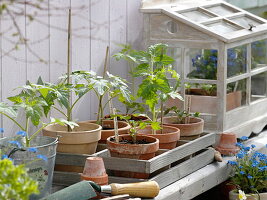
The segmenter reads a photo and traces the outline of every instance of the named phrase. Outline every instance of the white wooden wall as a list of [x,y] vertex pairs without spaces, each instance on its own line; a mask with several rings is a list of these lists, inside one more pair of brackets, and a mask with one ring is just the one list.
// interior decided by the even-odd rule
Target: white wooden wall
[[[29,39],[30,48],[24,45],[19,45],[19,49],[7,54],[6,53],[15,46],[11,43],[15,36],[11,36],[14,32],[14,26],[11,20],[2,15],[0,21],[0,32],[5,34],[0,35],[1,57],[0,63],[1,67],[0,80],[0,97],[2,101],[8,102],[6,98],[16,93],[13,89],[25,83],[27,79],[35,83],[40,75],[46,81],[55,82],[59,76],[66,72],[67,52],[67,39],[68,7],[72,7],[73,16],[72,21],[73,38],[72,39],[72,70],[93,70],[102,75],[106,47],[110,45],[110,54],[112,55],[120,49],[117,44],[130,44],[135,48],[142,49],[143,16],[139,11],[141,0],[45,0],[47,9],[38,12],[38,15],[34,21],[30,21],[26,16],[17,17],[16,21],[21,28],[21,32]],[[82,120],[95,119],[95,115],[97,104],[95,97],[92,95],[87,95],[76,107],[74,114],[75,119]],[[121,76],[127,79],[127,62],[118,62],[114,59],[110,57],[110,72]],[[6,131],[5,135],[12,135],[14,132],[14,125],[6,118],[1,118],[0,124]],[[27,5],[23,7],[27,14],[34,14],[37,10]],[[46,62],[39,62],[37,55]],[[53,9],[56,7],[60,9]],[[24,0],[30,2],[30,0]]]

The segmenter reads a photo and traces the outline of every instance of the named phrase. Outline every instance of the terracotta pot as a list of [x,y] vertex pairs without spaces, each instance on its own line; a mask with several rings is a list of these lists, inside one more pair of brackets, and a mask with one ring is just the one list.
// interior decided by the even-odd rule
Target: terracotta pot
[[163,124],[167,126],[171,126],[180,129],[180,135],[183,136],[192,136],[199,135],[202,133],[203,133],[204,124],[204,120],[200,118],[194,117],[190,117],[189,119],[189,123],[187,124],[180,124],[176,123],[178,118],[179,117],[171,116],[169,117],[163,117]]
[[[148,160],[154,157],[159,148],[159,140],[153,137],[141,135],[137,135],[137,140],[145,140],[151,143],[145,144],[122,144],[111,141],[111,138],[114,138],[114,136],[108,138],[107,141],[107,147],[110,152],[110,155],[113,157],[126,158],[144,160]],[[148,178],[150,174],[131,172],[123,171],[114,171],[115,175],[118,176],[132,178]],[[129,135],[120,135],[119,137],[120,141],[123,137],[123,139],[132,140],[132,137]]]
[[[106,143],[107,138],[115,135],[114,130],[114,121],[112,120],[104,120],[103,123],[103,127],[104,127],[101,131],[101,138],[99,142],[100,143]],[[128,134],[131,127],[129,124],[123,121],[118,121],[118,131],[120,135],[123,134]],[[87,121],[82,122],[84,123],[96,123],[96,121],[94,120],[91,120]],[[104,129],[106,127],[111,129],[107,130]]]
[[236,145],[237,141],[237,138],[235,133],[222,133],[220,139],[218,146],[216,148],[221,154],[226,155],[232,155],[236,154],[239,150],[239,149]]
[[172,149],[176,147],[177,142],[180,138],[180,130],[177,128],[169,126],[162,126],[163,128],[163,134],[161,134],[161,130],[157,130],[156,133],[157,134],[152,134],[152,127],[150,126],[146,126],[146,128],[138,130],[138,134],[141,134],[151,136],[156,138],[159,139],[159,148],[162,149]]
[[73,132],[68,132],[66,126],[61,126],[57,124],[50,125],[43,129],[43,135],[53,137],[58,137],[59,135],[59,142],[57,150],[59,152],[67,153],[82,154],[91,154],[95,153],[98,141],[100,140],[101,136],[101,126],[91,123],[78,123],[79,126],[74,128]]
[[98,184],[99,185],[107,185],[108,183],[108,176],[106,173],[106,172],[103,160],[101,157],[88,157],[85,162],[85,164],[83,172],[81,175],[81,180],[87,180],[92,181]]
[[[196,112],[213,114],[217,114],[217,106],[219,101],[217,96],[213,96],[195,95],[190,95],[191,97],[191,104],[190,111],[192,112]],[[226,110],[228,111],[241,106],[242,95],[242,91],[235,91],[237,92],[232,92],[227,94],[226,97],[227,102],[226,103]],[[184,102],[178,99],[173,99],[171,98],[166,102],[166,106],[169,107],[175,106],[181,109],[183,108],[183,104]]]
[[[245,200],[267,200],[267,192],[263,193],[259,193],[259,195],[257,194],[250,194],[246,195],[247,199]],[[229,200],[236,200],[240,199],[238,197],[238,192],[239,191],[233,190],[229,192]]]

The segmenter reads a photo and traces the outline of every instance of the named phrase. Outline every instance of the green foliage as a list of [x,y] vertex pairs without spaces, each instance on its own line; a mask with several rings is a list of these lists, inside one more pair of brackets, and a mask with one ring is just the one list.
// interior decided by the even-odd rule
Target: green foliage
[[[129,134],[131,135],[133,139],[133,142],[135,145],[136,141],[136,137],[138,133],[138,130],[143,129],[149,124],[151,124],[151,122],[149,121],[139,121],[131,120],[131,116],[129,115],[111,115],[112,118],[116,117],[120,118],[120,119],[125,121],[131,125],[130,132]],[[133,114],[133,116],[137,117],[140,116],[144,116],[140,114]]]
[[19,200],[28,200],[30,195],[36,193],[34,194],[39,194],[38,187],[38,183],[29,177],[24,166],[25,165],[17,165],[15,166],[11,160],[7,159],[2,159],[4,160],[0,160],[0,191],[0,199],[6,200],[10,199]]
[[[148,106],[152,114],[152,119],[153,123],[151,124],[153,128],[157,129],[159,128],[159,124],[157,120],[156,106],[161,102],[165,101],[169,98],[178,98],[182,99],[178,92],[179,83],[179,76],[176,71],[172,69],[171,65],[175,59],[167,55],[167,45],[163,44],[156,44],[148,47],[147,51],[136,51],[131,49],[128,46],[121,52],[115,55],[116,58],[119,59],[123,58],[127,60],[131,60],[133,62],[137,65],[131,72],[134,77],[142,77],[142,83],[138,86],[137,97],[140,97]],[[173,87],[169,82],[169,77],[176,81]]]
[[[54,97],[57,96],[53,93],[51,93],[52,90],[59,93],[58,91],[46,85],[31,84],[29,81],[27,85],[20,87],[21,91],[19,94],[8,98],[14,105],[9,105],[0,101],[0,114],[4,115],[15,123],[20,129],[22,131],[26,132],[25,140],[26,140],[25,146],[28,147],[30,146],[30,141],[45,127],[51,124],[59,123],[62,124],[69,125],[72,127],[77,124],[61,119],[52,119],[52,121],[48,123],[43,123],[40,118],[48,114],[50,108],[54,103]],[[29,121],[35,126],[40,126],[36,132],[31,135],[30,136],[28,132],[29,128]],[[19,119],[16,119],[18,111],[22,111],[24,115],[25,123],[19,123]],[[39,79],[39,83],[41,83],[41,79]],[[58,96],[62,94],[60,93]]]
[[[85,74],[85,78],[95,93],[99,101],[98,106],[98,111],[97,122],[98,124],[102,124],[102,120],[104,116],[104,110],[108,104],[111,100],[117,97],[120,99],[124,99],[124,101],[131,101],[130,96],[130,92],[128,89],[127,81],[117,76],[115,76],[107,72],[106,76],[105,77],[99,76],[95,73],[90,72],[92,73],[86,72],[82,72]],[[107,101],[105,103],[104,100],[105,95],[107,97]]]
[[175,123],[180,124],[185,124],[186,120],[185,119],[189,117],[199,117],[200,113],[198,112],[196,112],[192,114],[184,110],[180,110],[175,106],[165,109],[164,114],[165,115],[169,114],[172,110],[173,112],[172,116],[176,116],[177,118],[177,122]]

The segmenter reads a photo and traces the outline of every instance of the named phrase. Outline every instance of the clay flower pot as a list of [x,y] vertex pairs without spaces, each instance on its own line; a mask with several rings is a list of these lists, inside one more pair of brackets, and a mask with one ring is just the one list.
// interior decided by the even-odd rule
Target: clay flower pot
[[194,117],[190,117],[189,119],[189,123],[187,124],[178,124],[177,121],[178,117],[174,116],[169,116],[171,117],[163,117],[163,124],[167,126],[171,126],[180,129],[180,135],[185,137],[199,135],[202,133],[203,133],[204,124],[204,120],[200,118]]
[[239,149],[236,145],[237,141],[236,134],[232,133],[222,133],[220,139],[218,146],[216,148],[221,154],[226,155],[232,155],[236,154],[239,150]]
[[[245,200],[267,200],[267,192],[263,193],[255,194],[246,194],[247,199]],[[233,190],[229,192],[229,200],[234,200],[239,199],[238,195],[238,191],[234,190]]]
[[[145,144],[134,144],[116,143],[114,140],[114,136],[108,138],[107,141],[107,147],[110,152],[110,155],[113,157],[126,158],[144,160],[148,160],[154,157],[159,148],[159,140],[153,137],[142,135],[143,136],[137,135],[137,138],[136,136],[137,141],[144,140],[150,143]],[[114,171],[114,174],[117,176],[132,178],[142,178],[144,179],[149,177],[149,174],[132,172],[124,171]],[[119,136],[119,140],[132,140],[131,136],[127,134],[128,135],[121,135]]]
[[57,149],[58,152],[68,153],[81,154],[91,154],[95,153],[98,141],[100,140],[101,136],[101,126],[98,125],[93,123],[78,123],[79,126],[74,128],[74,130],[70,132],[67,131],[67,126],[63,126],[56,124],[50,125],[44,128],[43,131],[43,135],[51,137],[56,137],[60,136],[59,141],[59,143]]
[[[217,110],[214,108],[217,108],[218,104],[218,97],[216,96],[210,96],[206,95],[203,89],[190,89],[191,104],[190,108],[191,112],[196,112],[213,114],[217,114]],[[242,91],[235,91],[237,92],[232,92],[227,94],[226,97],[226,110],[228,111],[236,108],[241,106],[242,95]],[[166,103],[166,106],[169,107],[175,106],[181,109],[182,109],[183,105],[183,101],[182,101],[178,99],[174,99],[170,98]]]
[[[115,135],[114,130],[114,121],[112,120],[104,120],[103,122],[103,126],[101,132],[101,138],[99,142],[100,143],[106,143],[107,138]],[[131,127],[127,122],[122,121],[118,121],[118,131],[120,135],[123,134],[128,134]],[[84,123],[96,123],[96,121],[94,120],[91,120],[87,121],[82,122]]]
[[152,127],[150,126],[146,126],[146,128],[138,130],[138,134],[150,136],[157,138],[159,141],[159,148],[162,149],[172,149],[176,147],[177,142],[180,138],[180,130],[177,128],[169,126],[162,126],[163,130],[163,134],[161,134],[161,130],[157,130],[156,133],[157,134],[152,134]]
[[81,175],[81,180],[87,180],[92,181],[98,184],[99,185],[107,185],[108,183],[108,176],[106,173],[106,172],[103,160],[101,157],[88,157],[85,162],[85,164],[83,172]]

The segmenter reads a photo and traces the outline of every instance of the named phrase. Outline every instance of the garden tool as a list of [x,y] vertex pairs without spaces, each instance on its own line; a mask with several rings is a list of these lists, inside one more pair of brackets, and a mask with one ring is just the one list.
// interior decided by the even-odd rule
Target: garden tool
[[146,198],[153,198],[157,196],[159,192],[159,186],[157,182],[153,181],[142,182],[136,183],[121,184],[113,183],[109,185],[100,186],[95,183],[91,181],[82,181],[78,183],[77,183],[57,192],[50,195],[44,198],[41,199],[44,200],[67,200],[65,199],[72,200],[86,200],[97,196],[96,192],[105,193],[107,193],[113,195],[128,194],[131,196]]

